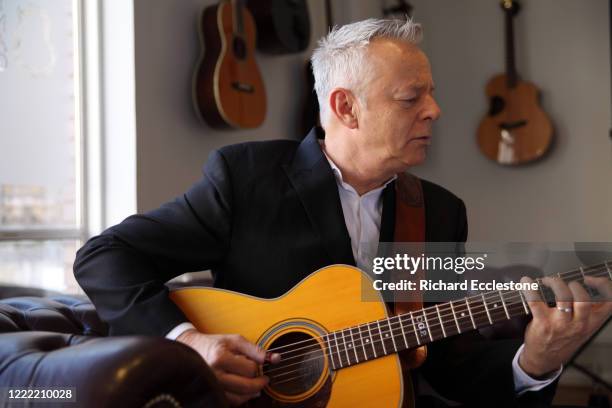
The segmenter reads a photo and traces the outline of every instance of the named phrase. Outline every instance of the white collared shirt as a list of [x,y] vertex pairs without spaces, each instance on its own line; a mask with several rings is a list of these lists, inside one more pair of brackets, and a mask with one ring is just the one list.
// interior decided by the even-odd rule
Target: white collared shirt
[[351,185],[343,181],[342,172],[329,157],[325,155],[331,167],[337,182],[340,199],[345,222],[351,241],[351,245],[354,258],[357,267],[363,270],[367,270],[371,269],[373,258],[376,254],[378,248],[383,206],[382,193],[385,187],[397,178],[397,175],[391,178],[381,186],[366,193],[361,196],[358,193]]

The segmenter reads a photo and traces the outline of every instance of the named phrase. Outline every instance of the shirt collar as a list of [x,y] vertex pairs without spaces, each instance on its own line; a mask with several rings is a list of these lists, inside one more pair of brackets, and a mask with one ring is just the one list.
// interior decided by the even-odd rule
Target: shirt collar
[[[348,190],[351,190],[355,192],[354,188],[344,181],[342,173],[340,169],[331,159],[326,153],[324,148],[324,140],[319,140],[319,144],[321,145],[321,149],[331,167],[336,180],[338,185]],[[381,186],[375,189],[368,191],[363,195],[368,195],[376,193],[381,191],[390,183],[397,179],[397,175],[394,175]]]

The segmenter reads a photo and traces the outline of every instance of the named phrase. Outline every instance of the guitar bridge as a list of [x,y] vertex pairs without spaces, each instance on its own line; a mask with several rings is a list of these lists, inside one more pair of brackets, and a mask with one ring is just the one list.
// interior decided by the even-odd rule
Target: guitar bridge
[[525,126],[528,122],[526,120],[523,120],[519,121],[506,123],[502,123],[499,125],[501,129],[506,130],[510,130]]
[[254,93],[254,88],[252,85],[236,81],[235,81],[233,82],[232,83],[232,88],[240,92],[249,93]]

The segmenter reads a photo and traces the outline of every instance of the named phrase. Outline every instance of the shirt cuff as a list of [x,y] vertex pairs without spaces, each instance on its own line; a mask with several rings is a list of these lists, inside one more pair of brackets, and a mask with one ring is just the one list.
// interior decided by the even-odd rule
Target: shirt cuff
[[195,329],[194,325],[188,322],[185,322],[178,325],[171,330],[166,334],[165,338],[171,340],[175,340],[184,332],[190,329]]
[[516,353],[512,363],[515,391],[519,395],[529,391],[538,391],[554,382],[560,375],[564,367],[562,366],[548,378],[543,380],[538,380],[531,377],[521,368],[518,362],[524,348],[524,344],[522,344]]

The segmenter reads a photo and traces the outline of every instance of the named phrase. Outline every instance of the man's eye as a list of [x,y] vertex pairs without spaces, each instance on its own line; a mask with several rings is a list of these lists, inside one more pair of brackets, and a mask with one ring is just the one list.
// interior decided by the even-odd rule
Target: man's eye
[[418,99],[418,97],[414,97],[412,98],[402,99],[403,102],[411,103],[415,103]]

